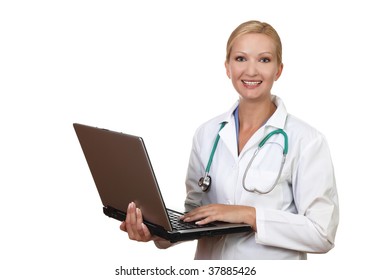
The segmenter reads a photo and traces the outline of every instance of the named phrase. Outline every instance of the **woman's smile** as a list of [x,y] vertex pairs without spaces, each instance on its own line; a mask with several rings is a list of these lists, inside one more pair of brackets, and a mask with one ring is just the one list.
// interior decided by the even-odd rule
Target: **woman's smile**
[[253,89],[259,87],[262,83],[262,81],[250,80],[241,80],[241,81],[244,86],[245,87],[249,89]]

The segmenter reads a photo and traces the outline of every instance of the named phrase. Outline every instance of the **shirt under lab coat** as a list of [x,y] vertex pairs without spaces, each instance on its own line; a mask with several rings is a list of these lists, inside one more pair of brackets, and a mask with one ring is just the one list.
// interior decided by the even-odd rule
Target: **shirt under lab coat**
[[[252,136],[238,156],[237,135],[233,113],[238,105],[238,101],[228,112],[205,123],[197,129],[193,141],[186,181],[187,195],[184,210],[189,211],[195,207],[212,203],[223,204],[252,206],[256,208],[256,217],[257,233],[241,234],[231,234],[217,237],[203,238],[198,241],[195,259],[307,259],[307,252],[324,253],[333,248],[339,218],[338,199],[334,172],[329,149],[325,137],[315,129],[288,113],[281,99],[276,96],[271,96],[277,107],[276,111],[264,125]],[[281,176],[275,188],[269,194],[259,194],[246,191],[243,187],[242,182],[245,170],[260,142],[269,132],[279,128],[284,129],[288,137],[288,152]],[[259,172],[247,172],[246,181],[258,182],[259,178],[269,176],[269,163],[280,165],[281,155],[276,153],[276,145],[284,146],[284,137],[280,134],[276,134],[268,142],[276,144],[265,146],[258,157],[261,164],[254,164]],[[222,122],[228,122],[220,132],[220,138],[210,171],[212,185],[208,193],[202,192],[198,185],[198,179],[204,175],[214,142]]]

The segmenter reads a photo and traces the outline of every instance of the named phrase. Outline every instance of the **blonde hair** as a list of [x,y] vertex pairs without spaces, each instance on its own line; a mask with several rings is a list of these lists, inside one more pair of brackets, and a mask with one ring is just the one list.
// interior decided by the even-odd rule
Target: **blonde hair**
[[228,62],[230,58],[231,49],[236,39],[243,35],[250,33],[257,33],[264,34],[271,38],[274,42],[276,46],[277,61],[279,66],[282,62],[282,44],[279,36],[277,32],[270,24],[263,22],[252,20],[253,21],[248,21],[241,24],[232,32],[228,40],[226,50],[226,62]]

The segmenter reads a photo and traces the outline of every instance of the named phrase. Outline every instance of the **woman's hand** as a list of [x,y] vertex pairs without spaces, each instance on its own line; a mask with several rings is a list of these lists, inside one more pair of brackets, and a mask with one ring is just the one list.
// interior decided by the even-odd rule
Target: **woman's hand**
[[183,221],[188,222],[194,222],[199,225],[203,225],[212,222],[216,221],[220,221],[232,223],[245,223],[251,225],[254,230],[257,231],[256,224],[256,212],[254,207],[246,206],[233,205],[215,204],[210,204],[203,206],[199,207],[185,214],[182,218]]
[[131,202],[128,206],[127,210],[126,219],[125,221],[121,223],[120,228],[121,230],[126,232],[131,240],[135,240],[141,242],[154,241],[157,247],[163,249],[170,247],[172,244],[168,241],[164,239],[154,235],[152,235],[147,227],[143,222],[143,218],[141,210],[137,208],[134,202]]
[[127,232],[128,235],[131,240],[134,240],[143,242],[147,242],[153,240],[153,237],[150,232],[146,225],[143,222],[143,218],[141,210],[138,208],[136,208],[135,202],[131,202],[128,206],[127,211],[126,218],[124,222],[123,221],[119,228],[123,231]]

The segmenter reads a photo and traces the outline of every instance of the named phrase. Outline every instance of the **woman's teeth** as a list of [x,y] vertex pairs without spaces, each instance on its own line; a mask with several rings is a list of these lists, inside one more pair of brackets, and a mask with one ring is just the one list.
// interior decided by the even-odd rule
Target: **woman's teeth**
[[242,80],[243,83],[247,85],[254,86],[252,85],[257,85],[262,83],[262,81],[248,81]]

